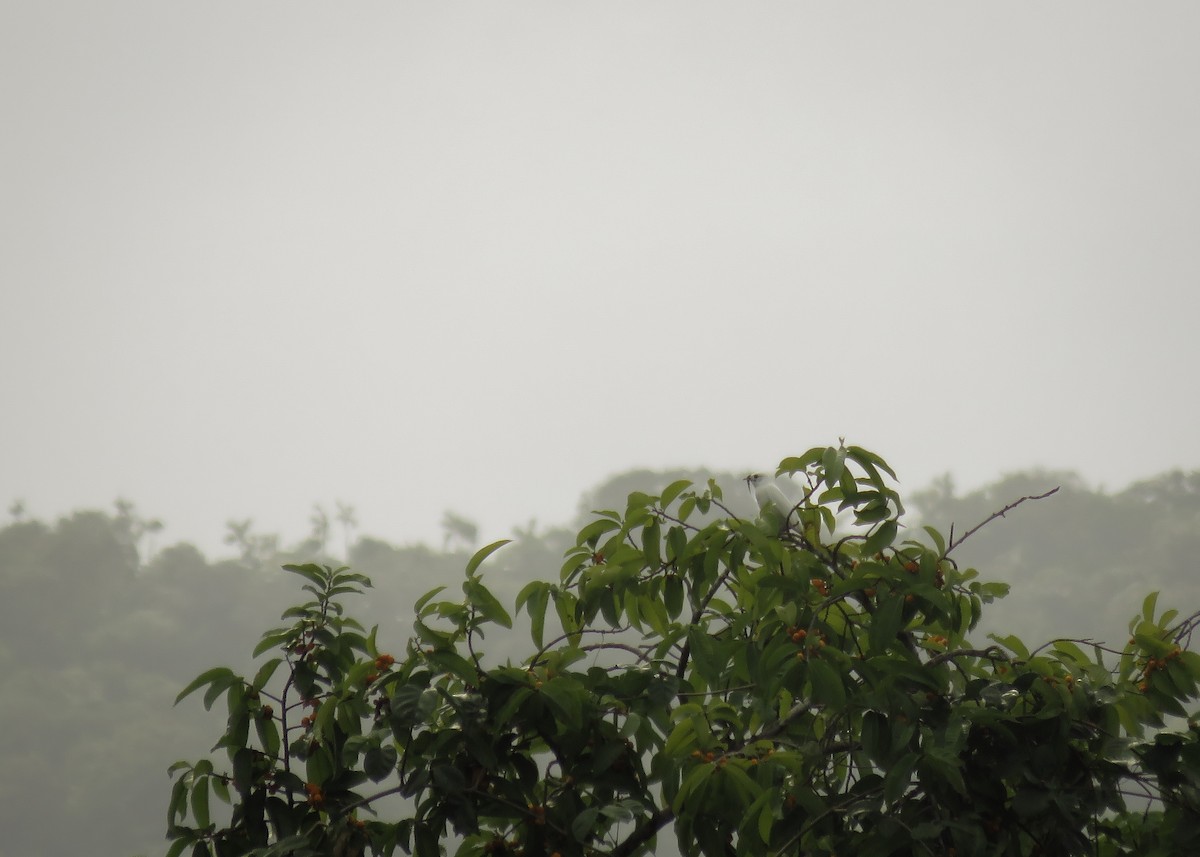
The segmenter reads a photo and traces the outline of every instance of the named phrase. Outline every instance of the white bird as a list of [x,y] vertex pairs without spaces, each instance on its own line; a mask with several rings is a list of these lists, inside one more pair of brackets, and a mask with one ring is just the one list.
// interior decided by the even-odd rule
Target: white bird
[[756,473],[746,477],[748,488],[751,492],[761,513],[765,513],[772,509],[780,516],[785,519],[791,512],[793,505],[773,479],[768,478],[765,474]]

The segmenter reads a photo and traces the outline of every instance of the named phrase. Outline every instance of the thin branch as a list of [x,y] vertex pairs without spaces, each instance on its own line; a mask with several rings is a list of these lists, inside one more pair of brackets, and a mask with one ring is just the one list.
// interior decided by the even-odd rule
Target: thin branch
[[631,857],[637,852],[639,848],[651,839],[664,827],[673,821],[676,816],[670,807],[662,807],[653,814],[634,830],[628,837],[609,853],[609,857]]
[[580,647],[580,651],[621,650],[629,652],[637,657],[638,662],[643,662],[649,660],[654,649],[655,648],[651,646],[639,648],[623,643],[599,643],[586,645]]
[[662,521],[669,521],[694,532],[699,532],[700,528],[692,524],[690,524],[676,517],[669,514],[664,510],[655,506],[652,510]]
[[994,645],[983,649],[962,649],[944,652],[932,657],[926,662],[926,666],[936,666],[959,657],[970,657],[987,658],[991,660],[1009,660],[998,645]]
[[1175,643],[1181,643],[1185,638],[1189,638],[1197,626],[1200,622],[1200,611],[1192,614],[1185,619],[1178,623],[1168,632],[1172,634]]
[[809,700],[804,700],[795,704],[777,721],[761,731],[755,736],[749,739],[746,744],[762,740],[773,740],[785,731],[790,723],[806,712],[820,708]]
[[716,506],[724,512],[727,518],[740,523],[742,520],[720,501],[715,499],[710,498],[709,501],[711,504]]
[[989,516],[957,539],[952,538],[943,555],[945,559],[957,547],[976,532],[997,518],[1002,517],[1026,501],[1044,499],[1058,492],[1062,486],[1058,486],[1042,494],[1024,496]]
[[1125,654],[1124,651],[1112,648],[1103,643],[1098,643],[1088,638],[1055,638],[1044,643],[1031,651],[1030,656],[1033,657],[1043,650],[1056,643],[1061,642],[1069,642],[1081,645],[1091,646],[1108,653],[1120,656]]
[[573,637],[581,637],[585,634],[607,635],[624,633],[630,630],[632,626],[624,626],[616,629],[604,629],[582,628],[572,631],[565,632],[545,643],[530,661],[530,666],[534,666],[540,663],[543,656],[554,646]]

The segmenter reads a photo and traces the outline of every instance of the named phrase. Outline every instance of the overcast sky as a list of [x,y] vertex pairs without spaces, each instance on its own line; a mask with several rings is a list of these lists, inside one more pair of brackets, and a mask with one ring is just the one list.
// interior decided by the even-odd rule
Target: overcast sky
[[0,502],[21,498],[41,518],[126,496],[168,525],[164,538],[219,548],[226,519],[253,517],[260,529],[301,539],[313,502],[355,504],[363,531],[397,541],[434,538],[447,507],[478,521],[487,541],[521,523],[567,521],[584,489],[634,465],[759,469],[842,435],[889,458],[910,490],[949,470],[966,489],[1018,468],[1069,468],[1110,489],[1173,467],[1196,468],[1200,200],[1200,3],[503,2],[0,2]]

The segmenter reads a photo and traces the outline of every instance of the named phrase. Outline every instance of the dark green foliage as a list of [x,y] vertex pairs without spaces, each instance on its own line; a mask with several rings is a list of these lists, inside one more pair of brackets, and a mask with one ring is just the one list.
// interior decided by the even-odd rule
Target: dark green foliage
[[1152,588],[1172,603],[1193,604],[1200,598],[1194,567],[1200,554],[1200,474],[1166,473],[1112,494],[1091,490],[1074,473],[1034,472],[1011,475],[974,492],[959,496],[948,477],[911,497],[919,517],[944,529],[954,522],[956,535],[1016,498],[1062,486],[1051,502],[1020,508],[974,535],[955,552],[959,561],[987,569],[990,575],[1013,584],[1013,593],[984,619],[985,628],[1023,635],[1042,635],[1051,632],[1067,636],[1084,636],[1119,644],[1124,637],[1127,610]]
[[[1007,590],[957,563],[954,543],[932,527],[910,534],[886,463],[865,449],[839,446],[783,460],[778,473],[795,475],[805,494],[787,515],[735,516],[717,485],[670,484],[659,496],[633,491],[618,510],[598,512],[569,547],[557,578],[529,580],[508,608],[481,575],[505,543],[489,544],[469,560],[459,593],[439,587],[416,600],[414,634],[394,656],[344,610],[343,601],[370,585],[365,576],[325,565],[288,566],[308,596],[261,638],[253,671],[207,670],[179,695],[200,694],[206,707],[223,702],[228,722],[216,745],[223,759],[176,763],[168,815],[174,855],[438,855],[631,855],[653,852],[660,837],[672,835],[683,854],[830,857],[1200,854],[1200,744],[1190,721],[1167,730],[1163,716],[1187,717],[1198,692],[1200,657],[1188,650],[1195,624],[1147,597],[1125,643],[1106,648],[1060,639],[1032,650],[1013,634],[982,641],[975,632],[986,605]],[[517,617],[528,623],[525,655],[503,658]]]

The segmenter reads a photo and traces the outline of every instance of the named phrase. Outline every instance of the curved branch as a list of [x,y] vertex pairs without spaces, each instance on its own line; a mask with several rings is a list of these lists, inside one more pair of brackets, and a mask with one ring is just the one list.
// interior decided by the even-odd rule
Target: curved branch
[[1003,517],[1018,506],[1027,501],[1044,499],[1058,492],[1061,486],[1056,487],[1041,494],[1024,496],[992,514],[969,530],[959,538],[955,539],[951,531],[951,539],[942,558],[948,557],[950,553],[972,535],[997,518]]

